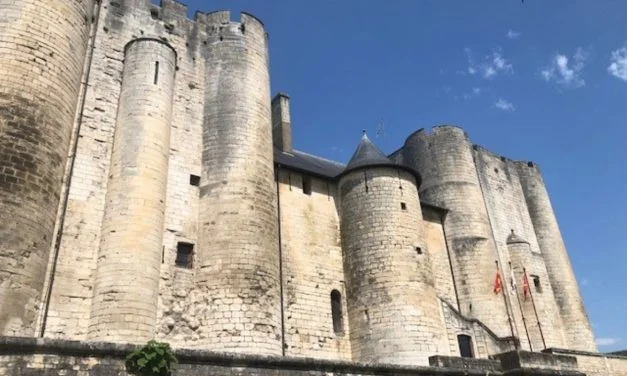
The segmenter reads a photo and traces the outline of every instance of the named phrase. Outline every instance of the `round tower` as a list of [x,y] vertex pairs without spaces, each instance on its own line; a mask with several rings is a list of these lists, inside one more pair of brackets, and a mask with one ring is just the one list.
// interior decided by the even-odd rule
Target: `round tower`
[[429,357],[445,349],[439,344],[446,336],[430,266],[429,254],[421,240],[421,227],[422,215],[418,193],[419,177],[414,171],[390,161],[364,135],[353,157],[340,177],[339,185],[341,194],[341,232],[346,284],[348,312],[353,360],[367,362],[379,362],[400,364],[427,365]]
[[0,329],[0,335],[30,336],[34,334],[47,266],[71,134],[95,1],[37,0],[20,1],[0,0],[0,43],[3,47],[0,59],[0,166],[0,212],[5,220],[0,221]]
[[[559,348],[564,348],[562,330],[563,326],[559,314],[555,308],[554,295],[548,280],[548,275],[541,255],[532,251],[529,243],[512,230],[506,241],[508,252],[510,256],[512,273],[518,286],[519,298],[518,314],[524,315],[533,351],[537,351],[552,347]],[[523,324],[523,320],[517,317],[518,329],[519,333],[523,333],[524,328],[519,326]],[[523,277],[526,273],[526,284]],[[526,349],[524,343],[521,348]],[[522,337],[520,342],[524,342]]]
[[162,40],[145,38],[132,41],[126,46],[123,75],[107,190],[101,242],[98,259],[88,336],[90,340],[129,342],[143,342],[153,338],[155,328],[162,247],[163,226],[170,141],[170,128],[176,61],[176,51]]
[[497,260],[496,246],[468,138],[462,128],[451,126],[434,127],[432,135],[420,129],[406,140],[404,148],[404,162],[419,172],[423,179],[420,189],[420,197],[426,202],[449,210],[444,224],[448,246],[449,245],[462,314],[479,319],[501,337],[508,337],[512,335],[509,324],[507,310],[503,297],[493,293],[496,271],[495,260]]
[[563,323],[566,346],[573,349],[596,352],[597,348],[588,318],[579,291],[578,284],[571,265],[546,188],[538,167],[530,162],[526,163],[522,162],[517,164],[520,180],[528,208],[548,275]]
[[280,309],[277,210],[274,176],[267,37],[262,23],[252,16],[242,13],[240,22],[231,22],[229,12],[215,12],[201,18],[206,24],[207,38],[204,42],[205,76],[202,170],[200,188],[199,235],[197,283],[209,305],[200,319],[202,326],[199,343],[206,349],[276,355],[282,353]]

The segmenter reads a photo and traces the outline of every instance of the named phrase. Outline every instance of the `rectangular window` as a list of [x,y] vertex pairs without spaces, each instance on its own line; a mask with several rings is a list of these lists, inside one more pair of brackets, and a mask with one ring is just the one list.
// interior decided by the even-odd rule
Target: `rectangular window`
[[302,185],[303,193],[309,195],[311,195],[312,191],[312,184],[311,177],[302,175]]
[[195,175],[191,174],[193,175],[190,175],[190,185],[195,186],[199,186],[200,182],[200,176]]
[[407,208],[406,204],[405,202],[401,202],[401,203],[400,205],[402,210],[406,210]]
[[531,275],[535,289],[537,293],[542,293],[542,289],[541,282],[539,276]]
[[182,242],[177,242],[177,253],[175,263],[176,266],[182,268],[191,269],[193,265],[193,254],[194,244],[190,243]]
[[154,84],[156,85],[158,83],[159,71],[159,63],[157,60],[155,63]]

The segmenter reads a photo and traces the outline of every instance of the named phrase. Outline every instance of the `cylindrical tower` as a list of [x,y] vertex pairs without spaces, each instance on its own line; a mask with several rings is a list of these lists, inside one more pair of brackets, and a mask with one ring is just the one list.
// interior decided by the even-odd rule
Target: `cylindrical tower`
[[[518,287],[517,291],[519,302],[516,308],[525,319],[533,351],[539,351],[545,348],[563,348],[562,321],[556,309],[551,287],[548,283],[548,275],[541,255],[532,251],[529,243],[520,237],[512,230],[506,241],[508,252],[510,256],[512,272]],[[517,321],[519,333],[523,333],[523,320]],[[527,274],[527,282],[526,293],[523,279],[525,269]],[[521,338],[521,342],[525,342],[527,338]],[[522,349],[528,349],[523,344]]]
[[459,298],[462,313],[480,320],[501,337],[512,336],[508,320],[507,309],[503,297],[493,293],[496,270],[495,261],[497,257],[496,246],[468,138],[463,129],[452,126],[440,126],[434,128],[431,135],[422,130],[417,131],[406,140],[404,148],[404,162],[418,171],[424,179],[420,188],[420,196],[425,202],[449,209],[444,225],[451,256]]
[[143,342],[154,337],[160,269],[162,253],[162,240],[170,139],[170,129],[176,60],[176,54],[172,47],[159,39],[136,39],[126,46],[123,76],[107,191],[101,242],[98,259],[88,338],[93,340],[129,342]]
[[205,16],[208,38],[204,43],[205,77],[202,171],[200,187],[199,235],[197,284],[211,303],[201,318],[201,334],[200,345],[208,349],[261,354],[282,354],[281,335],[277,211],[274,177],[267,37],[262,23],[254,17],[243,13],[240,22],[231,22],[229,12],[216,12]]
[[357,151],[340,178],[341,206],[341,228],[351,345],[354,360],[366,362],[379,362],[399,364],[428,365],[428,357],[446,349],[440,344],[446,335],[432,276],[428,250],[422,242],[421,231],[422,214],[419,200],[417,174],[406,168],[392,163],[364,136]]
[[518,163],[518,168],[520,179],[527,205],[546,267],[548,271],[548,275],[563,322],[565,339],[569,348],[587,351],[597,351],[596,345],[589,321],[579,291],[577,282],[558,225],[546,188],[538,167],[531,162],[527,163]]
[[0,177],[0,212],[5,220],[0,222],[0,335],[30,336],[34,334],[53,233],[62,181],[76,107],[94,6],[94,0],[75,1],[57,0],[0,0],[0,44],[3,48],[0,54]]

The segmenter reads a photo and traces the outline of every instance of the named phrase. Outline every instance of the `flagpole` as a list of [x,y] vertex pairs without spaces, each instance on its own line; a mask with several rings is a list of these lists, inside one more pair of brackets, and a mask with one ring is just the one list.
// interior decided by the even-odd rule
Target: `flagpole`
[[[507,303],[507,299],[504,291],[500,291],[503,293],[503,298],[505,306],[509,324],[512,337],[514,341],[514,346],[517,351],[519,348],[519,344],[515,335],[515,333],[511,315],[510,312],[509,307]],[[497,273],[501,273],[499,266],[498,260],[494,260],[497,268]],[[501,287],[502,285],[502,278],[501,280]],[[502,286],[500,290],[503,290]]]
[[516,297],[518,303],[522,318],[523,324],[528,341],[531,353],[532,351],[533,353],[533,348],[528,329],[525,316],[524,313],[522,304],[519,297],[514,278],[514,276],[512,266],[510,261],[509,263],[510,273],[510,277],[512,286],[510,286],[514,289],[514,293]]
[[[546,349],[546,344],[541,324],[538,313],[536,307],[531,287],[529,286],[528,290],[530,295],[535,315],[537,322],[538,327],[542,341],[544,349]],[[523,272],[526,280],[528,281],[527,273],[526,272],[526,268],[523,267]]]

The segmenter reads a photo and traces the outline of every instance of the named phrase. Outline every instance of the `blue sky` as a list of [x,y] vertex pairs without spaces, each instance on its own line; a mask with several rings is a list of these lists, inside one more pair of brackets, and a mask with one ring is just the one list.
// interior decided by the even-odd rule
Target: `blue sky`
[[627,1],[546,0],[402,1],[267,1],[187,0],[191,12],[225,9],[250,11],[264,21],[270,36],[272,92],[285,91],[291,96],[294,146],[298,149],[344,162],[350,157],[364,128],[386,153],[397,149],[412,130],[440,124],[456,124],[465,128],[473,141],[509,158],[535,161],[541,166],[601,351],[627,349],[627,283],[624,275],[627,264],[627,117],[627,35],[624,20],[627,9]]

